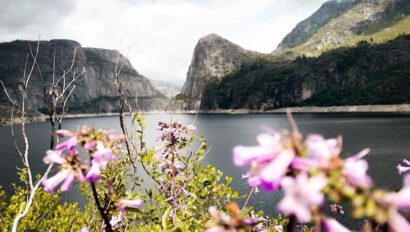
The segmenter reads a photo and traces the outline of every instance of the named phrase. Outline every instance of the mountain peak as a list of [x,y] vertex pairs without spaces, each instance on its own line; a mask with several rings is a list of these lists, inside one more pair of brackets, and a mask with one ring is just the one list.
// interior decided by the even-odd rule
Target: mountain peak
[[196,46],[198,48],[205,47],[205,48],[213,50],[214,49],[229,49],[240,50],[244,50],[243,48],[217,34],[212,33],[210,34],[205,36],[199,39],[199,40]]
[[200,99],[203,91],[207,84],[211,82],[217,82],[227,75],[239,69],[243,63],[248,63],[257,57],[261,56],[261,53],[254,52],[246,50],[239,46],[216,34],[210,34],[201,38],[200,38],[195,48],[191,63],[187,75],[187,80],[182,89],[181,93],[189,99],[187,103],[186,109],[197,109],[200,103]]
[[205,36],[200,38],[199,41],[207,41],[220,40],[224,40],[228,41],[226,39],[219,35],[214,33],[210,33],[212,34],[209,34]]
[[402,33],[409,33],[410,15],[410,0],[331,0],[326,2],[314,13],[309,17],[297,25],[282,41],[275,52],[281,52],[290,50],[295,54],[304,54],[308,56],[315,56],[319,55],[324,51],[344,46],[353,46],[362,40],[366,40],[370,42],[381,43],[395,38]]

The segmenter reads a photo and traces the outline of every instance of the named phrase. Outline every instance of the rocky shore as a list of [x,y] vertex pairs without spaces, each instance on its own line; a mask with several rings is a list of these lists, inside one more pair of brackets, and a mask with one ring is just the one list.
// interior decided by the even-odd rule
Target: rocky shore
[[[280,114],[285,113],[289,110],[293,113],[410,113],[410,104],[398,104],[396,105],[371,105],[349,106],[339,106],[317,107],[295,107],[283,108],[267,111],[259,111],[244,109],[218,110],[210,110],[197,112],[195,111],[152,111],[140,112],[143,114],[212,114],[254,114],[258,113],[265,114]],[[67,119],[74,118],[95,117],[118,116],[118,113],[100,113],[96,114],[91,113],[87,114],[69,114],[64,117]],[[49,119],[45,114],[44,116],[37,116],[28,118],[28,122],[43,122]],[[0,126],[10,125],[10,118],[0,118]],[[14,121],[15,124],[21,124],[21,119],[15,116]]]

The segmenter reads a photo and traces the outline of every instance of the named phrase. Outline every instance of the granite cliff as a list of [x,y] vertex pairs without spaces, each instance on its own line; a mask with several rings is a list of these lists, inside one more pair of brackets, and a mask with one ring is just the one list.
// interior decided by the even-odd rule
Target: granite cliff
[[[69,99],[69,113],[97,113],[118,112],[117,102],[118,98],[114,82],[114,73],[118,52],[114,50],[91,48],[84,48],[78,42],[69,40],[52,40],[48,41],[40,41],[39,50],[37,61],[39,65],[34,71],[28,89],[28,95],[29,99],[27,109],[30,115],[37,115],[46,114],[47,112],[43,98],[43,89],[42,78],[46,86],[49,86],[52,80],[53,72],[53,62],[55,54],[55,74],[58,79],[65,71],[69,70],[75,49],[76,53],[74,65],[71,73],[67,76],[71,78],[73,72],[79,73],[83,70],[85,71],[84,75],[75,82],[76,88]],[[22,82],[25,60],[31,46],[35,50],[38,42],[32,41],[12,41],[14,42],[0,43],[0,78],[4,83],[10,95],[14,99],[20,99],[22,88]],[[124,83],[125,91],[128,97],[128,102],[135,107],[142,111],[164,110],[168,102],[167,98],[154,88],[148,79],[139,74],[132,66],[126,58],[121,56],[121,59],[124,64],[121,73],[120,80]],[[0,106],[3,108],[1,112],[2,117],[9,117],[9,103],[2,89],[0,96]]]
[[[269,110],[286,106],[323,105],[386,104],[407,103],[410,99],[406,85],[400,85],[401,81],[407,83],[409,53],[408,46],[409,36],[400,36],[410,33],[410,0],[331,0],[326,2],[313,14],[294,28],[271,54],[264,54],[249,52],[216,35],[211,35],[203,38],[197,44],[182,93],[175,97],[170,109],[185,110],[194,110],[199,108],[204,111],[210,110],[231,109]],[[224,46],[231,49],[224,50]]]
[[406,0],[332,0],[325,3],[312,15],[305,20],[299,23],[281,42],[273,53],[274,54],[289,52],[296,56],[303,54],[307,56],[317,56],[324,52],[343,46],[354,47],[359,41],[367,41],[373,43],[382,43],[395,38],[404,33],[410,33],[410,1]]
[[200,39],[195,47],[193,57],[187,73],[187,79],[180,94],[174,97],[174,100],[170,108],[171,110],[175,109],[194,110],[199,107],[202,94],[206,85],[211,82],[220,82],[223,78],[225,76],[239,69],[245,64],[262,56],[264,54],[246,50],[216,34],[210,34]]
[[332,106],[386,104],[410,104],[410,35],[404,35],[386,43],[380,44],[371,44],[364,41],[353,48],[337,48],[318,57],[302,57],[281,63],[273,62],[261,62],[248,65],[240,71],[227,76],[218,84],[209,83],[204,91],[201,103],[201,110],[240,109],[247,109],[263,111],[286,107],[303,106]]

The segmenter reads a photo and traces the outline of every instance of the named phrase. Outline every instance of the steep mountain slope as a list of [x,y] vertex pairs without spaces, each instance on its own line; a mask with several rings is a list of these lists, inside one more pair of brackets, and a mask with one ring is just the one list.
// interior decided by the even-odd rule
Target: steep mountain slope
[[193,110],[198,108],[203,91],[206,85],[210,82],[217,82],[222,81],[223,77],[239,69],[243,65],[264,55],[263,54],[246,50],[239,46],[215,34],[210,34],[200,39],[196,45],[190,66],[187,75],[187,79],[182,89],[181,94],[176,96],[174,100],[173,106],[169,107],[172,109],[180,109]]
[[[86,73],[75,83],[76,88],[69,100],[69,113],[96,113],[113,112],[118,111],[117,102],[117,92],[114,83],[114,75],[115,64],[117,60],[117,51],[104,49],[90,48],[83,48],[77,41],[63,40],[53,40],[49,41],[41,41],[37,60],[41,73],[36,68],[33,73],[28,90],[28,110],[30,114],[34,115],[46,112],[43,96],[42,77],[46,86],[50,86],[53,74],[53,58],[55,53],[56,68],[55,73],[58,79],[64,72],[69,70],[73,56],[74,50],[76,50],[76,58],[72,71],[79,73],[84,69]],[[29,51],[29,46],[35,49],[37,42],[32,41],[15,41],[7,43],[0,43],[0,78],[4,83],[12,98],[20,100],[22,88],[22,81],[26,56]],[[144,111],[164,109],[167,103],[166,97],[156,90],[147,79],[138,73],[127,59],[123,57],[124,63],[120,78],[124,82],[125,90],[128,96],[128,101],[134,106]],[[7,98],[2,89],[0,95],[0,105],[4,108],[9,108]],[[2,111],[2,116],[9,116],[6,112]],[[72,72],[67,76],[72,77]]]
[[318,30],[327,24],[333,19],[341,15],[348,10],[360,3],[360,1],[356,0],[347,0],[343,1],[333,0],[324,3],[316,12],[309,17],[298,24],[282,41],[278,46],[279,51],[280,50],[292,48],[300,45],[304,43],[310,39]]
[[[289,105],[310,104],[328,105],[359,104],[370,104],[390,102],[404,102],[404,98],[388,96],[384,99],[379,99],[372,88],[379,88],[379,85],[386,85],[395,91],[387,90],[386,95],[396,91],[402,93],[405,88],[399,85],[394,87],[408,69],[395,66],[386,66],[399,59],[406,63],[408,54],[406,49],[401,53],[390,46],[383,46],[387,41],[392,40],[403,34],[410,34],[410,0],[328,0],[314,14],[297,25],[294,30],[285,37],[276,50],[269,55],[251,53],[216,35],[210,35],[203,38],[197,44],[182,93],[176,96],[172,102],[171,110],[178,109],[193,110],[199,107],[204,110],[215,109],[244,108],[265,110]],[[361,97],[355,98],[337,95],[340,83],[350,83],[353,87],[360,79],[353,77],[360,74],[354,72],[355,68],[363,74],[366,66],[390,74],[381,78],[379,73],[373,73],[373,70],[367,70],[363,77],[366,81],[362,89]],[[339,100],[319,101],[319,93],[324,94],[324,88],[331,87],[336,90],[331,93],[341,97]],[[370,57],[353,56],[357,44],[361,44],[359,50],[375,56]],[[384,80],[377,83],[371,80],[370,72]],[[406,39],[400,38],[388,44],[403,44]],[[324,79],[325,74],[317,70],[329,70],[329,79]],[[344,73],[343,69],[334,68],[344,66],[350,70],[348,74]],[[338,80],[335,88],[330,84],[334,78]],[[352,88],[349,93],[353,96],[358,96]],[[305,66],[307,59],[312,67]],[[340,58],[348,56],[349,61]],[[306,57],[319,57],[312,60]],[[328,64],[323,57],[332,62]],[[341,48],[333,52],[328,51]],[[381,60],[385,62],[378,65]],[[383,51],[385,54],[376,51]]]
[[353,47],[360,41],[365,40],[373,43],[382,43],[395,38],[401,34],[410,33],[410,1],[406,0],[333,0],[325,3],[320,9],[307,19],[297,25],[295,29],[285,37],[274,54],[291,51],[295,56],[303,54],[309,56],[317,56],[324,52],[340,47],[347,46]]
[[340,48],[323,54],[316,58],[301,57],[295,60],[282,63],[274,63],[268,62],[249,65],[245,68],[223,79],[220,83],[208,85],[204,92],[202,99],[201,109],[205,110],[214,109],[244,109],[267,110],[289,106],[298,106],[315,105],[322,106],[343,105],[388,104],[410,103],[410,35],[405,35],[384,44],[370,44],[364,41],[354,48]]

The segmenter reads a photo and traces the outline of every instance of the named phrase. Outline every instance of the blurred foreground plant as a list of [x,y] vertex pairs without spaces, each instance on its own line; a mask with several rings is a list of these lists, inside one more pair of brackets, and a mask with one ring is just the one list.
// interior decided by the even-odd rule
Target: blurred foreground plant
[[[352,217],[366,219],[367,223],[363,227],[363,231],[385,231],[406,232],[410,231],[410,224],[403,213],[410,213],[410,175],[405,175],[403,188],[397,192],[390,192],[373,187],[371,178],[367,175],[368,163],[363,158],[370,151],[366,149],[353,156],[343,159],[339,156],[342,151],[342,138],[325,139],[319,134],[309,134],[305,140],[297,128],[291,117],[289,117],[292,125],[292,131],[269,131],[258,136],[259,146],[250,147],[238,146],[233,149],[233,160],[236,166],[251,168],[247,174],[248,184],[252,187],[261,186],[265,191],[273,192],[281,190],[286,194],[277,206],[279,211],[289,216],[289,222],[285,231],[294,231],[297,223],[314,223],[314,231],[345,232],[350,230],[325,214],[324,205],[326,199],[338,204],[352,204]],[[398,170],[400,174],[407,172],[409,168],[398,165]],[[333,205],[333,209],[344,213],[338,205]],[[403,163],[410,164],[406,159]]]

